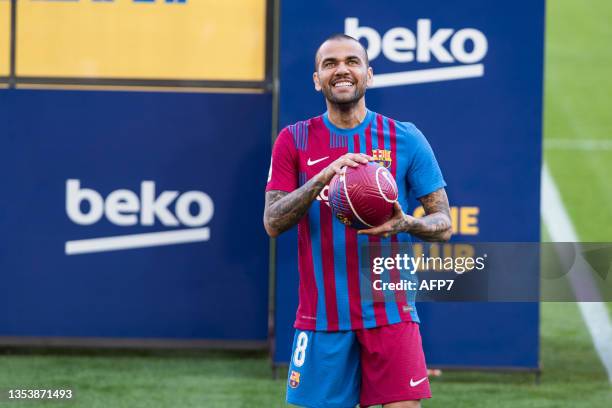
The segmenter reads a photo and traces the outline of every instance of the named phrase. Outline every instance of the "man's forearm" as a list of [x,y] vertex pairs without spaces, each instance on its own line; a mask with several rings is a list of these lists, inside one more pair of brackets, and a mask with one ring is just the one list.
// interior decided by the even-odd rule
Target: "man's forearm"
[[266,209],[264,213],[264,224],[269,235],[274,237],[296,225],[301,218],[305,215],[311,204],[326,185],[323,174],[319,174],[304,184],[304,185],[290,193],[279,191],[271,191],[266,194]]
[[438,241],[448,241],[452,234],[452,229],[448,199],[445,189],[441,188],[429,194],[419,198],[419,200],[423,206],[426,214],[423,218],[404,217],[408,224],[406,231],[422,240],[431,242]]
[[414,218],[410,221],[405,219],[400,222],[404,223],[400,227],[400,229],[413,235],[422,240],[431,242],[448,241],[453,233],[449,216],[441,212],[430,214],[421,218]]

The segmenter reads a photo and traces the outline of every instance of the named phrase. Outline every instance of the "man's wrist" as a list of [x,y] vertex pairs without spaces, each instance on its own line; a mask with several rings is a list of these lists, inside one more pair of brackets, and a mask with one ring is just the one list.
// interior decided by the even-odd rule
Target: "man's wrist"
[[402,216],[401,229],[400,227],[401,232],[410,233],[414,232],[415,228],[419,224],[420,220],[414,217],[410,216],[406,214],[402,214]]
[[330,174],[329,176],[329,171],[326,167],[325,169],[321,170],[318,174],[313,177],[314,180],[323,184],[323,185],[327,185],[332,179],[334,175],[334,173]]

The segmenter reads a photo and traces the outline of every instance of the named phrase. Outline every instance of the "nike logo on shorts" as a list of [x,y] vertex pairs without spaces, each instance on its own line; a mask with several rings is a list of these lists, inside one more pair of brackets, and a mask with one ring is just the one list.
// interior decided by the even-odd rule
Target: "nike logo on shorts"
[[417,381],[414,381],[411,377],[410,381],[410,385],[411,387],[415,387],[417,386],[426,380],[427,380],[427,377],[425,377]]

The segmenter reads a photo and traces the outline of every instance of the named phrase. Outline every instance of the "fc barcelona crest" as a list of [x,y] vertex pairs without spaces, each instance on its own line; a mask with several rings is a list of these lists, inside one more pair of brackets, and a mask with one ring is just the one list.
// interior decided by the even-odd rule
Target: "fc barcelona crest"
[[296,388],[299,386],[300,380],[300,373],[292,370],[289,382],[290,387],[292,388]]
[[389,168],[391,166],[392,160],[391,155],[391,151],[389,150],[377,149],[373,149],[372,152],[372,156],[376,162],[385,167],[385,168]]

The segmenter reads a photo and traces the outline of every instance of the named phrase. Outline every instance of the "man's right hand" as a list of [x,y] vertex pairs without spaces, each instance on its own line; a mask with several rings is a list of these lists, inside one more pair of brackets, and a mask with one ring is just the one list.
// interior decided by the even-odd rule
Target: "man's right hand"
[[328,184],[331,180],[335,174],[341,175],[343,171],[342,168],[346,166],[353,167],[357,167],[361,164],[366,164],[374,159],[373,157],[362,153],[347,153],[336,160],[329,165],[319,173],[322,175],[324,185],[325,184]]

